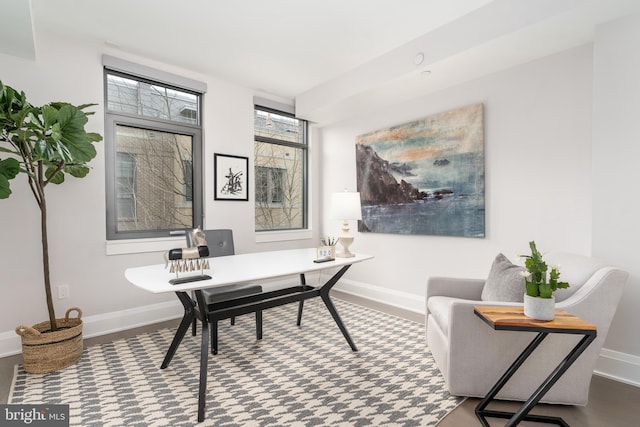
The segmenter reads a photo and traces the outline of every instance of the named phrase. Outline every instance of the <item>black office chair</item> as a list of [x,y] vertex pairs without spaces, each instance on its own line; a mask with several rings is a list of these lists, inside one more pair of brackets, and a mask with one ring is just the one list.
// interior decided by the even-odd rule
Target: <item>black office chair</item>
[[[204,289],[202,291],[205,303],[209,305],[242,297],[256,294],[262,292],[262,288],[259,284],[247,283],[245,284],[236,284]],[[233,255],[235,254],[232,229],[218,229],[216,230],[204,230],[205,236],[209,250],[209,257],[215,257]],[[211,323],[211,348],[212,354],[217,354],[218,350],[218,335],[217,320]],[[262,339],[262,311],[260,310],[255,312],[256,318],[256,336],[258,340]],[[193,246],[191,233],[187,231],[186,236],[188,248]],[[194,319],[192,327],[192,335],[196,335],[197,320]],[[235,317],[231,317],[231,325],[235,325]]]

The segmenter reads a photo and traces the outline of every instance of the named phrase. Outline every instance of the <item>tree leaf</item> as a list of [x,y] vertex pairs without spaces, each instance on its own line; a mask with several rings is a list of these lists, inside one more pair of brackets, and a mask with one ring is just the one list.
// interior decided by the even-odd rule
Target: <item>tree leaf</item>
[[64,182],[64,172],[61,170],[56,173],[54,177],[53,175],[58,166],[52,165],[46,168],[48,169],[45,171],[45,175],[48,181],[54,184],[60,184]]
[[97,153],[92,143],[95,138],[95,134],[87,134],[84,127],[88,120],[85,114],[78,108],[69,104],[66,104],[60,108],[58,115],[58,120],[60,124],[60,128],[63,136],[61,140],[68,149],[74,163],[87,163],[95,157]]
[[61,141],[62,137],[63,137],[60,125],[59,123],[54,123],[51,127],[51,133],[50,138],[57,143],[57,142]]
[[0,199],[5,199],[9,197],[11,193],[11,191],[9,181],[4,175],[0,174]]
[[44,125],[45,128],[49,128],[55,123],[57,122],[58,110],[50,105],[45,105],[41,108]]
[[88,140],[92,142],[99,142],[103,139],[101,135],[97,133],[87,133],[86,135]]
[[4,176],[8,180],[12,179],[16,177],[20,170],[20,165],[17,159],[12,158],[8,158],[0,161],[0,176]]
[[86,166],[82,165],[69,165],[65,166],[64,171],[74,177],[78,178],[82,178],[86,176],[90,171],[90,168]]

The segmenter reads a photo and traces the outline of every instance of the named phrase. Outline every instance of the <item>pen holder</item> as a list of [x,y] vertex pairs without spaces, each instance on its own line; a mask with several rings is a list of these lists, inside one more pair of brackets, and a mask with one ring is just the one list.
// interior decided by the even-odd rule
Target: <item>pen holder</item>
[[327,260],[331,260],[335,259],[335,245],[325,245],[317,248],[316,255],[316,261]]

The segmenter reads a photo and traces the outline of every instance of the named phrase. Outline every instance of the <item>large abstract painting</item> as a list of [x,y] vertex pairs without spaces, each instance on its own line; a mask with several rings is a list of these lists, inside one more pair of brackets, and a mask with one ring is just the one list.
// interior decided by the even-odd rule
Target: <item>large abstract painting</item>
[[357,224],[360,232],[413,234],[472,237],[485,237],[483,104],[476,104],[426,117],[422,119],[361,135],[356,138],[357,183],[362,203],[362,220]]

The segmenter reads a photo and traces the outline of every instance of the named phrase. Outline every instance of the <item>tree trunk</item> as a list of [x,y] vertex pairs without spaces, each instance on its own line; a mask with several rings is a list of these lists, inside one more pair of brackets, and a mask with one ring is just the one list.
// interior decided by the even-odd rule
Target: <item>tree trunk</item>
[[50,323],[52,332],[57,330],[56,318],[53,303],[51,288],[49,264],[48,238],[47,229],[47,209],[43,190],[41,201],[40,199],[41,221],[41,229],[42,245],[43,263],[44,283],[46,295],[46,299]]

